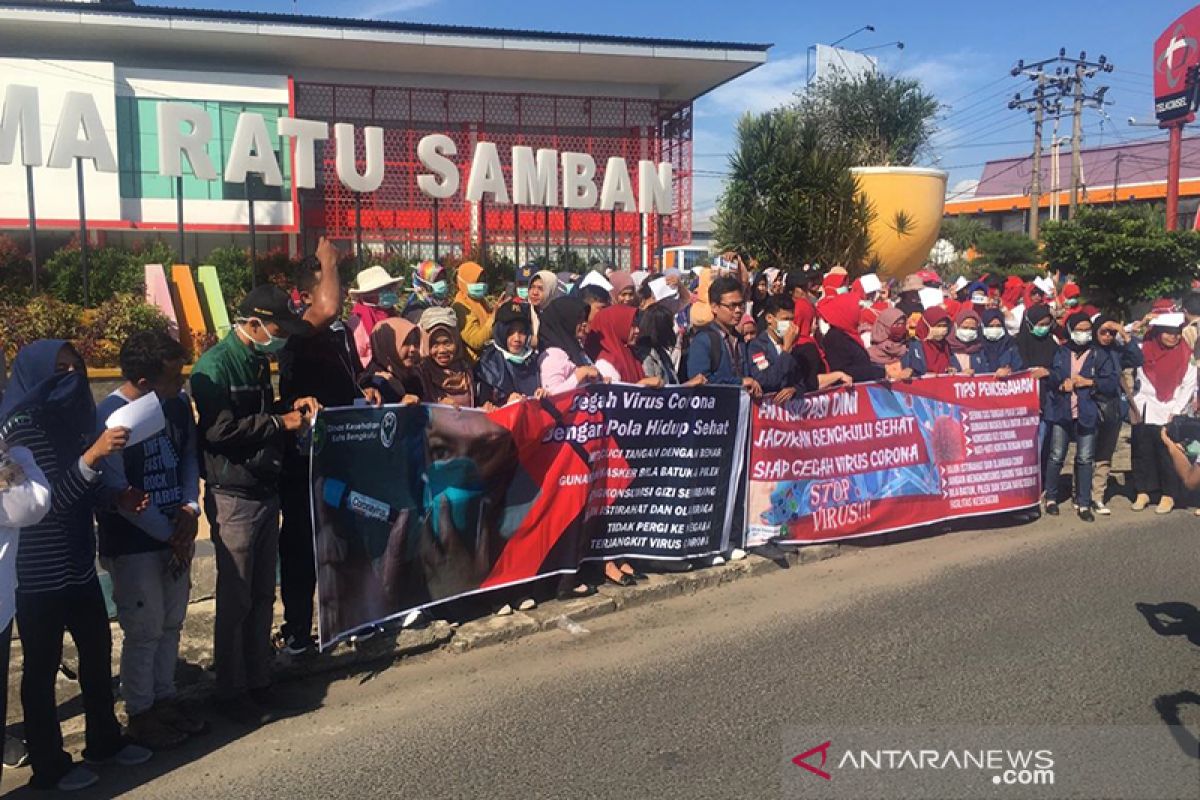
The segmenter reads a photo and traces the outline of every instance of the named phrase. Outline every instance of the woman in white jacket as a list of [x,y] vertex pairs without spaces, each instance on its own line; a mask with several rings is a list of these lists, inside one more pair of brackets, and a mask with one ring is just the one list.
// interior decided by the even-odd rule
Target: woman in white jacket
[[[15,596],[17,580],[16,561],[20,529],[39,523],[49,510],[51,493],[47,480],[28,449],[23,447],[6,448],[0,440],[0,630],[0,657],[5,685],[8,677],[12,624],[15,612]],[[7,691],[0,693],[0,720],[5,719],[7,710]]]
[[1182,344],[1182,329],[1186,321],[1182,313],[1165,313],[1154,318],[1142,347],[1144,363],[1137,371],[1138,388],[1134,398],[1135,412],[1141,421],[1132,428],[1132,475],[1137,494],[1132,509],[1139,512],[1149,505],[1152,494],[1161,494],[1155,513],[1166,514],[1173,509],[1180,490],[1179,481],[1162,438],[1162,428],[1175,416],[1187,413],[1194,403],[1197,386],[1196,368],[1192,365],[1190,349]]

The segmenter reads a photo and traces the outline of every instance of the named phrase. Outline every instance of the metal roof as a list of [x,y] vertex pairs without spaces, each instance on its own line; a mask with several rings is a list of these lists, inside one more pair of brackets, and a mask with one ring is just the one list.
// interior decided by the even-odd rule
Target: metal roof
[[6,0],[0,3],[0,8],[21,8],[66,11],[74,13],[119,16],[142,15],[147,17],[218,20],[236,22],[277,24],[295,26],[331,27],[415,33],[427,33],[517,39],[563,41],[667,47],[695,48],[765,52],[774,45],[767,43],[750,43],[542,31],[471,26],[463,26],[330,16],[141,5],[131,3],[83,2],[76,0]]

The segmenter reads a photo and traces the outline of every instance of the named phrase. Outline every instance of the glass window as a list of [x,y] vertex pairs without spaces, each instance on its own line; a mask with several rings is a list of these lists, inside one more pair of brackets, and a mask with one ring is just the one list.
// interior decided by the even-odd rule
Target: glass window
[[[165,101],[155,98],[118,97],[116,102],[120,193],[124,199],[175,199],[176,179],[158,175],[157,104]],[[238,117],[243,112],[259,113],[263,116],[283,178],[283,185],[279,187],[265,186],[257,175],[250,177],[255,200],[291,200],[291,159],[286,140],[278,135],[277,121],[288,112],[284,105],[234,103],[221,101],[192,101],[188,102],[204,107],[212,121],[213,136],[205,148],[220,176],[227,160]],[[186,156],[184,160],[183,195],[185,199],[245,200],[246,185],[202,180],[195,177]]]

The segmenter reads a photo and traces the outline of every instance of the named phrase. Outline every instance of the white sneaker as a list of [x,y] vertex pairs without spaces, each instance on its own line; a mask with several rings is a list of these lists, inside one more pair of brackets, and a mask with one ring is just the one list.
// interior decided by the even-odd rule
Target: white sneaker
[[513,614],[513,607],[509,604],[506,603],[495,611],[495,616],[501,616],[499,617],[509,616]]
[[1094,512],[1098,515],[1107,516],[1111,515],[1111,509],[1102,503],[1095,503],[1093,507]]
[[537,601],[531,597],[528,597],[521,600],[518,606],[518,610],[523,611],[531,610],[537,607]]
[[56,785],[57,790],[65,792],[79,791],[90,787],[99,782],[99,775],[83,766],[76,765],[67,774],[60,779]]
[[743,549],[739,548],[735,548],[730,552],[729,559],[731,562],[745,559],[748,553]]
[[410,612],[401,620],[401,628],[404,629],[414,627],[424,619],[424,612],[419,609]]
[[713,556],[711,563],[713,566],[717,566],[725,564],[726,562],[725,558],[721,555]]

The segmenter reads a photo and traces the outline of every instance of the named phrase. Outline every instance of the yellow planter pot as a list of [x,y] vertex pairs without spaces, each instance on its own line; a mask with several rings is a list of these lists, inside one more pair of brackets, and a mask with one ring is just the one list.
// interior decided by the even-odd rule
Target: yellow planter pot
[[911,167],[860,167],[851,170],[858,180],[861,193],[871,202],[876,215],[870,227],[871,250],[867,261],[878,260],[880,277],[899,279],[918,270],[927,261],[930,250],[936,241],[943,217],[947,173],[934,169]]

